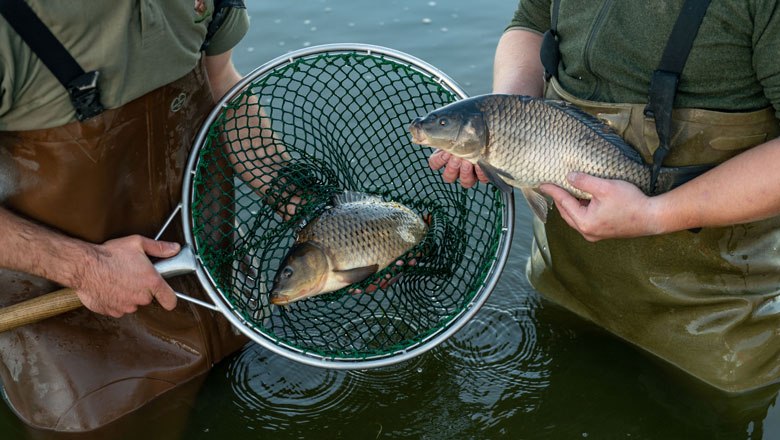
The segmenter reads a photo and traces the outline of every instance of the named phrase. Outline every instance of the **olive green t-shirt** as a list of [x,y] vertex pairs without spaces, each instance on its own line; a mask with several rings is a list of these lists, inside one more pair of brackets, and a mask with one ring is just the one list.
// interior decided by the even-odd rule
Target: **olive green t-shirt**
[[[196,66],[202,55],[200,51],[214,7],[213,1],[175,0],[160,2],[151,0],[129,1],[72,1],[26,0],[36,14],[65,47],[85,71],[98,70],[101,101],[105,108],[115,108],[186,75]],[[13,131],[56,127],[75,121],[75,112],[65,89],[0,15],[0,131]],[[247,10],[233,8],[205,51],[207,56],[227,52],[240,41],[248,29]]]
[[[646,103],[651,75],[658,65],[675,21],[684,1],[561,0],[557,29],[560,36],[561,61],[559,65],[559,80],[567,91],[582,99],[605,102]],[[697,35],[681,77],[675,106],[726,111],[750,111],[773,105],[780,119],[780,12],[776,0],[711,1]],[[509,28],[520,27],[542,33],[550,28],[551,0],[521,0]]]

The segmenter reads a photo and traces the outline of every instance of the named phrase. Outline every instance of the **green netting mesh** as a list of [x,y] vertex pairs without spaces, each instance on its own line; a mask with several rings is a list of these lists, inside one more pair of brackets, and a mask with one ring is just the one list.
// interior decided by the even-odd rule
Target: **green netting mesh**
[[[489,185],[466,190],[455,184],[447,184],[426,163],[431,150],[411,143],[408,127],[413,118],[460,98],[451,88],[416,66],[389,55],[363,50],[314,52],[294,58],[256,75],[232,96],[210,126],[193,173],[191,218],[194,247],[219,294],[257,338],[265,338],[283,349],[327,359],[361,360],[387,357],[424,344],[462,318],[465,312],[490,292],[485,287],[500,246],[507,233],[504,227],[506,199]],[[354,293],[375,282],[373,278],[341,290],[281,306],[270,305],[268,299],[274,275],[304,222],[317,216],[335,194],[346,190],[361,191],[402,203],[431,219],[428,235],[403,258],[415,260],[417,264],[386,268],[382,273],[402,274],[394,284],[371,293]]]

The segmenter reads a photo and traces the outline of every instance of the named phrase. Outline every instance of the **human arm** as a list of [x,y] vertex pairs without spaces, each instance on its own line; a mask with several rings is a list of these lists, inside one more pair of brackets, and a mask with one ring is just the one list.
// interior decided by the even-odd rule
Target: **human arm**
[[232,61],[232,50],[216,55],[205,57],[205,67],[208,75],[212,93],[215,101],[219,101],[229,89],[235,85],[241,78]]
[[[227,155],[236,173],[244,181],[266,197],[268,203],[274,205],[281,215],[285,218],[294,214],[297,205],[303,200],[296,194],[305,190],[291,185],[284,194],[269,194],[269,186],[276,176],[275,171],[285,166],[291,159],[284,146],[272,131],[270,125],[270,120],[260,105],[256,95],[245,95],[246,102],[229,111],[225,128]],[[242,77],[235,68],[231,60],[231,50],[222,54],[206,57],[206,67],[215,101],[219,101]],[[281,200],[276,200],[281,196]]]
[[[513,28],[506,31],[499,40],[494,58],[493,93],[518,94],[538,97],[542,95],[543,85],[543,70],[539,54],[542,38],[540,34],[529,30],[518,28]],[[486,184],[489,180],[479,167],[441,150],[436,150],[429,158],[429,166],[434,170],[444,169],[442,177],[445,182],[452,183],[459,179],[462,186],[468,188],[474,186],[478,180]]]
[[116,317],[137,311],[138,306],[146,305],[156,299],[165,309],[172,310],[176,304],[176,295],[154,268],[148,257],[168,258],[178,254],[179,244],[152,240],[138,235],[108,241],[102,244],[93,244],[72,238],[18,216],[4,208],[0,208],[0,267],[39,276],[75,290],[81,302],[91,311]]
[[[88,243],[62,234],[57,231],[17,215],[12,210],[0,208],[0,267],[23,272],[42,277],[75,290],[81,302],[89,309],[97,313],[117,317],[133,312],[156,299],[165,309],[173,309],[177,301],[173,291],[155,269],[149,257],[166,258],[176,255],[181,247],[176,243],[162,242],[135,235],[107,241],[101,244]],[[218,93],[223,92],[239,78],[227,57],[207,57],[206,63],[212,66],[209,77]]]
[[591,242],[609,238],[626,238],[660,234],[701,227],[714,227],[745,223],[780,215],[780,174],[776,172],[780,161],[780,139],[774,139],[740,154],[687,183],[661,195],[650,197],[646,196],[636,187],[626,182],[602,179],[579,173],[572,175],[570,181],[574,187],[592,194],[593,198],[588,202],[578,200],[559,187],[549,184],[542,185],[541,190],[552,197],[565,221]]

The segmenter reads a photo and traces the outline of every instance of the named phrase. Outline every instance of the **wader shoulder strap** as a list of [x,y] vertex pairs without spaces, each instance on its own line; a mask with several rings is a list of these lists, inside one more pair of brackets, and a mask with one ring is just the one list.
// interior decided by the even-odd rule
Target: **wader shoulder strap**
[[99,71],[85,72],[62,44],[51,32],[24,0],[0,0],[0,13],[65,88],[75,109],[78,120],[82,121],[97,115],[103,111],[97,85]]
[[672,30],[660,62],[651,79],[648,103],[644,110],[644,114],[655,119],[656,131],[659,138],[659,145],[653,155],[653,162],[651,184],[651,188],[655,187],[658,175],[663,161],[670,149],[671,121],[672,111],[680,76],[686,62],[695,38],[709,4],[711,0],[686,0]]
[[557,30],[557,22],[560,4],[560,0],[553,0],[551,18],[551,27],[544,33],[540,53],[541,61],[544,68],[544,78],[546,82],[553,76],[557,77],[557,70],[560,58],[559,44]]
[[230,8],[234,8],[245,9],[244,0],[215,0],[214,5],[214,11],[212,15],[212,19],[208,26],[206,37],[200,49],[202,51],[206,50],[210,44],[214,35],[221,26],[226,18]]

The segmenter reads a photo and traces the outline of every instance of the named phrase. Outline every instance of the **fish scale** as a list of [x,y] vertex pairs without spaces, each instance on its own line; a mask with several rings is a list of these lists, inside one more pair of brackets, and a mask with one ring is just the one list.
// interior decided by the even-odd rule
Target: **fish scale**
[[[324,212],[319,218],[301,231],[298,241],[315,241],[332,251],[336,268],[350,267],[358,263],[381,262],[394,259],[408,249],[409,243],[401,238],[396,231],[404,229],[408,230],[413,229],[424,233],[424,224],[416,214],[401,205],[395,206],[389,204],[375,206],[361,202],[342,205]],[[349,249],[349,253],[343,251]]]
[[573,170],[604,178],[625,180],[634,184],[646,193],[650,192],[650,169],[645,165],[637,162],[625,155],[612,139],[607,139],[602,135],[610,132],[599,125],[583,123],[593,118],[580,112],[571,112],[564,108],[550,105],[548,101],[533,99],[523,99],[509,95],[494,95],[479,104],[481,112],[486,115],[497,114],[498,118],[486,117],[485,121],[490,133],[490,140],[485,157],[490,164],[507,172],[515,178],[510,184],[520,187],[526,186],[535,187],[543,183],[553,183],[566,189],[579,198],[589,199],[590,195],[571,186],[566,179],[566,175]]
[[363,280],[391,264],[423,239],[427,231],[427,225],[418,214],[400,203],[385,201],[378,197],[360,193],[349,192],[335,198],[334,202],[317,217],[304,226],[299,232],[295,243],[283,261],[272,288],[271,302],[275,304],[288,304],[300,299],[336,290]]

